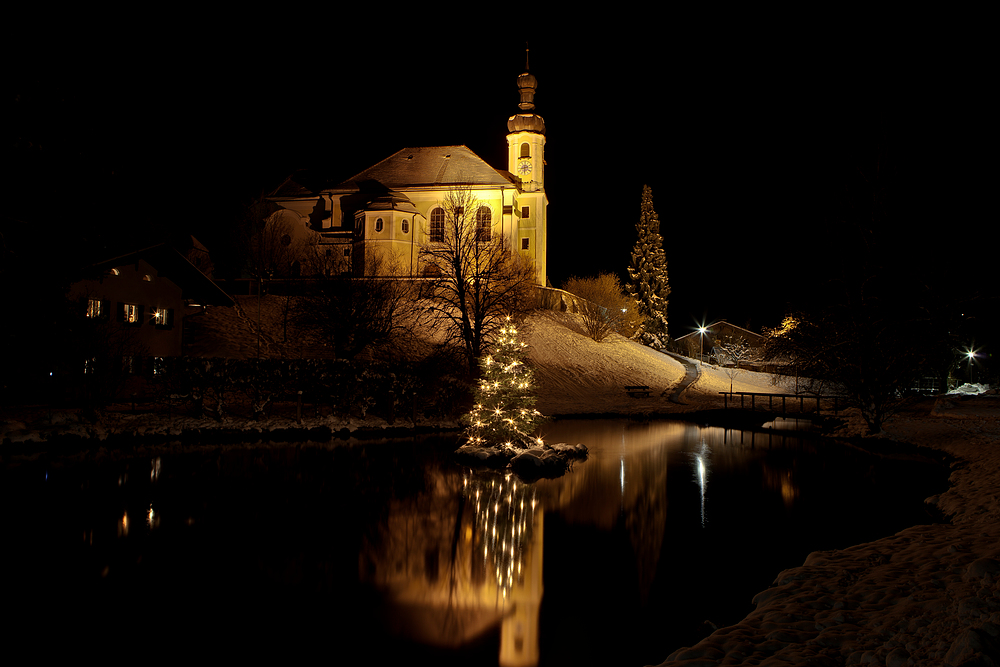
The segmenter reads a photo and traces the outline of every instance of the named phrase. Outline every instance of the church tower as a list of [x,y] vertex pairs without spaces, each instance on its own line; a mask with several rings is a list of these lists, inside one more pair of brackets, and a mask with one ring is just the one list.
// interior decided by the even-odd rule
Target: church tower
[[543,118],[534,112],[534,96],[538,81],[528,70],[528,64],[526,55],[526,68],[517,81],[520,94],[519,113],[510,117],[507,123],[508,171],[519,179],[517,201],[513,211],[517,220],[515,247],[535,263],[539,285],[546,286],[546,248],[547,198],[544,187],[544,160],[545,128]]

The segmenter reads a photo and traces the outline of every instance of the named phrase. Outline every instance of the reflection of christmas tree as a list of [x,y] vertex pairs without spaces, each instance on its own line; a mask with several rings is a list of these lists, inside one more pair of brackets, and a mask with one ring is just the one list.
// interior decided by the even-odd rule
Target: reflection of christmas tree
[[517,339],[517,331],[508,316],[506,325],[500,330],[498,339],[492,347],[492,353],[480,359],[481,375],[475,394],[475,405],[467,417],[467,444],[477,446],[505,445],[509,447],[525,447],[540,442],[530,435],[544,418],[534,407],[535,402],[533,373],[522,361],[527,345]]
[[531,547],[536,518],[535,511],[538,504],[533,486],[519,482],[508,473],[502,477],[493,475],[475,474],[464,476],[463,485],[468,503],[475,508],[475,518],[473,524],[476,532],[475,547],[472,557],[477,561],[472,568],[495,578],[500,599],[505,602],[510,599],[513,587],[524,587],[525,581],[524,565],[531,565],[530,559],[525,563]]

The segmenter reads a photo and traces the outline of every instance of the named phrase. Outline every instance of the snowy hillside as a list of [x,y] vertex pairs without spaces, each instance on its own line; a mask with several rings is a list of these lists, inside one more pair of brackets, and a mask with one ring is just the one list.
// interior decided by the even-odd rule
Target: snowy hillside
[[[615,413],[625,414],[660,413],[722,406],[720,391],[729,391],[731,380],[724,369],[708,365],[697,367],[698,379],[674,402],[669,399],[685,376],[685,366],[676,359],[614,334],[601,343],[594,342],[585,333],[580,315],[550,311],[536,311],[525,323],[525,338],[540,387],[538,409],[547,414]],[[790,391],[787,387],[772,385],[772,375],[752,372],[739,372],[732,381],[733,391],[780,393]],[[650,396],[646,398],[630,398],[623,388],[633,385],[650,386]]]

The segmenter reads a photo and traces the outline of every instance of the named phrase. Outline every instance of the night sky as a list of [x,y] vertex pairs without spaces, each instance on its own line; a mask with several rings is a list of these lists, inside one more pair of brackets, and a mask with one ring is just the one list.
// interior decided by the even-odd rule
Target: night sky
[[[951,31],[940,17],[861,29],[836,25],[830,18],[783,17],[781,30],[767,17],[646,16],[641,14],[594,18],[533,16],[528,29],[505,17],[446,21],[387,15],[351,22],[332,16],[280,16],[99,16],[27,17],[5,47],[9,72],[5,134],[12,177],[5,185],[10,214],[104,240],[188,229],[210,247],[223,242],[220,219],[253,194],[274,188],[296,168],[326,169],[332,179],[346,178],[408,145],[466,144],[490,164],[506,168],[506,119],[517,111],[516,76],[523,71],[525,39],[530,41],[530,70],[539,79],[535,108],[546,120],[546,187],[549,198],[549,280],[558,287],[569,276],[611,271],[625,278],[644,183],[652,187],[669,265],[672,335],[679,336],[698,321],[723,319],[755,329],[777,325],[786,310],[810,302],[825,279],[852,268],[864,227],[871,230],[886,270],[923,277],[968,294],[994,281],[996,213],[984,207],[994,135],[986,130],[994,78],[985,47],[972,33]],[[891,213],[873,222],[858,203],[862,175],[874,175],[877,163],[890,190]]]

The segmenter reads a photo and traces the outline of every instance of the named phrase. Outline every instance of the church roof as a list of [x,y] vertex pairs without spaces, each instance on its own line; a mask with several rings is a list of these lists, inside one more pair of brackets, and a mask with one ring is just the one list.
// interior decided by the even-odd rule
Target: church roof
[[374,197],[363,209],[367,211],[396,210],[401,211],[406,213],[419,214],[419,212],[408,197],[399,193],[393,192],[388,192],[386,194]]
[[451,146],[415,147],[405,148],[376,164],[330,189],[335,190],[390,189],[397,190],[406,188],[461,184],[487,186],[511,186],[513,182],[509,175],[495,169],[464,145]]

